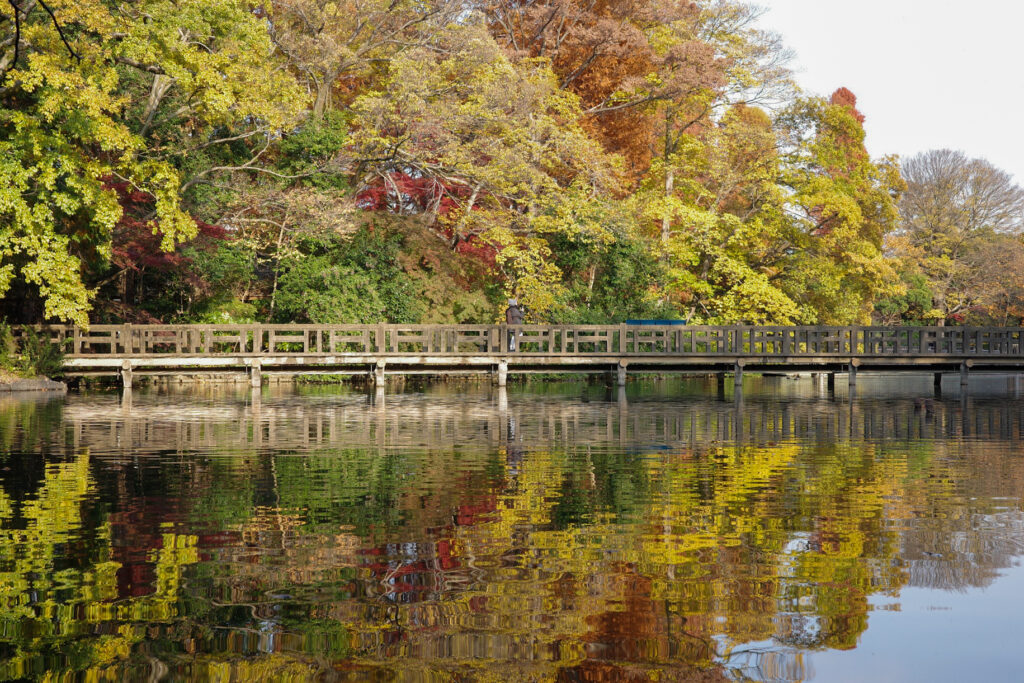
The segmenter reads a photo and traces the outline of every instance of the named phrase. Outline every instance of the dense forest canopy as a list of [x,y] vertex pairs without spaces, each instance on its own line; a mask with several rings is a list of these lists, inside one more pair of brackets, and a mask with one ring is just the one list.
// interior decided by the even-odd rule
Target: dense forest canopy
[[616,322],[628,318],[671,318],[706,324],[1019,323],[1024,312],[1022,213],[1024,192],[1000,169],[952,151],[934,151],[909,160],[870,157],[855,95],[844,87],[823,98],[802,93],[785,66],[790,55],[777,36],[758,27],[758,9],[735,0],[341,0],[137,0],[14,0],[0,15],[0,316],[11,322],[74,321],[493,322],[510,295],[524,302],[529,322]]

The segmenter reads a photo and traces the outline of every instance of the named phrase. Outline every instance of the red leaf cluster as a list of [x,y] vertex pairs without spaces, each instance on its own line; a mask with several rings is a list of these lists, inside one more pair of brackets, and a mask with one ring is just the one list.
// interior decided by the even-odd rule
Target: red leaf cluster
[[493,246],[484,242],[474,234],[458,242],[455,248],[456,253],[460,254],[479,261],[490,269],[496,268],[496,261],[497,251]]
[[[122,181],[108,181],[105,186],[116,191],[123,213],[113,232],[112,239],[112,261],[118,268],[133,271],[149,269],[165,272],[180,269],[190,262],[179,250],[168,252],[161,250],[161,236],[157,222],[150,218],[154,204],[153,196]],[[224,228],[196,220],[198,228],[197,246],[211,248],[215,241],[228,238]]]
[[[471,188],[461,183],[446,183],[434,177],[416,176],[403,172],[393,172],[359,192],[356,197],[357,206],[363,210],[384,211],[399,214],[420,214],[433,213],[441,217],[447,217],[468,202],[472,193]],[[452,225],[444,225],[439,231],[448,240],[455,243],[453,248],[456,253],[475,259],[488,266],[495,265],[496,252],[493,247],[485,243],[475,235],[460,235],[457,241]],[[479,206],[475,203],[471,210]]]
[[421,176],[403,172],[393,172],[365,188],[356,195],[356,202],[358,207],[365,210],[383,210],[401,214],[412,214],[433,212],[441,216],[447,216],[471,196],[471,189],[462,183],[446,183],[435,177]]

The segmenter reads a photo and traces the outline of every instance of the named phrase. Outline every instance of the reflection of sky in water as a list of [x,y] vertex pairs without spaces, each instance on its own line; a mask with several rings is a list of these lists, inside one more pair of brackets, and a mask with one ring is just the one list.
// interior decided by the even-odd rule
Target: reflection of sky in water
[[[728,637],[716,638],[727,667],[757,681],[887,682],[904,683],[908,681],[953,682],[967,681],[1014,682],[1024,680],[1024,663],[1021,658],[1024,605],[1024,570],[1020,558],[1024,551],[1024,514],[1018,512],[980,517],[971,524],[974,529],[988,531],[983,538],[989,550],[998,555],[996,565],[1009,561],[1009,566],[1001,570],[987,569],[982,586],[970,585],[983,572],[971,570],[973,561],[985,563],[984,557],[956,558],[950,553],[925,552],[925,558],[913,561],[909,584],[892,594],[876,594],[869,597],[868,628],[862,633],[854,650],[817,649],[811,652],[782,648],[773,640],[735,644],[731,649]],[[958,552],[966,552],[967,533],[955,533],[946,541]],[[795,538],[786,545],[789,551],[801,552],[807,547],[804,540]],[[807,632],[817,630],[812,624]]]
[[[534,384],[500,391],[485,385],[435,385],[378,395],[340,387],[267,387],[258,394],[229,386],[69,397],[62,403],[0,403],[0,578],[16,588],[0,589],[0,660],[41,646],[29,636],[52,625],[60,634],[37,661],[54,668],[104,666],[132,678],[158,660],[180,677],[228,667],[239,679],[275,678],[313,669],[409,678],[492,675],[526,680],[560,673],[575,680],[648,680],[660,671],[710,667],[707,680],[1016,680],[1024,581],[1018,558],[1024,553],[1024,404],[1007,378],[973,377],[970,395],[961,395],[955,377],[934,397],[931,377],[863,377],[852,402],[841,379],[834,394],[808,380],[748,377],[742,398],[717,394],[714,380],[631,381],[625,396],[596,383]],[[60,617],[40,617],[43,603],[58,605]],[[49,536],[25,519],[52,520]],[[47,572],[59,577],[60,590],[46,582]]]
[[870,613],[868,626],[854,652],[822,651],[808,655],[816,674],[814,681],[833,682],[979,681],[1015,683],[1024,679],[1021,644],[1024,637],[1024,569],[1018,559],[1011,568],[999,572],[999,578],[985,587],[956,591],[937,591],[911,587],[902,589],[897,599],[875,596],[871,601],[876,607],[896,602],[900,609],[876,609]]

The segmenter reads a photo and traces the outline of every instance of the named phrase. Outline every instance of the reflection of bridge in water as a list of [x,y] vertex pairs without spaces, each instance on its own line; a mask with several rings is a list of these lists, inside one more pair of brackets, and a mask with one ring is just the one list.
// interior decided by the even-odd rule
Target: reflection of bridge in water
[[722,402],[698,397],[690,400],[628,400],[622,390],[608,392],[602,400],[518,395],[497,387],[468,397],[450,398],[416,394],[352,394],[301,398],[242,393],[237,400],[198,404],[194,395],[143,394],[72,399],[64,410],[64,427],[71,446],[124,454],[252,449],[300,452],[336,448],[425,449],[460,447],[494,449],[514,440],[520,447],[541,449],[610,447],[699,448],[716,442],[766,446],[789,441],[832,443],[845,440],[902,441],[969,438],[1017,441],[1024,435],[1024,402],[993,398],[963,397],[951,400],[898,399],[839,401],[824,399],[784,399],[767,395]]

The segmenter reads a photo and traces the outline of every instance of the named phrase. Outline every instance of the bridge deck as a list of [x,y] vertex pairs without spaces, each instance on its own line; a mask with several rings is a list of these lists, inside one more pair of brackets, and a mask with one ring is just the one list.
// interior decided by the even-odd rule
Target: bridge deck
[[1024,371],[1024,328],[932,327],[821,327],[601,325],[306,325],[92,325],[88,330],[72,326],[41,326],[37,332],[66,346],[65,369],[71,375],[107,374],[156,373],[179,372],[191,374],[242,369],[258,379],[261,373],[293,373],[306,371],[373,372],[380,380],[387,374],[493,372],[500,374],[523,372],[618,372],[622,382],[626,372],[732,372],[739,376],[745,370],[851,372],[851,378],[860,370],[966,371],[973,370]]

